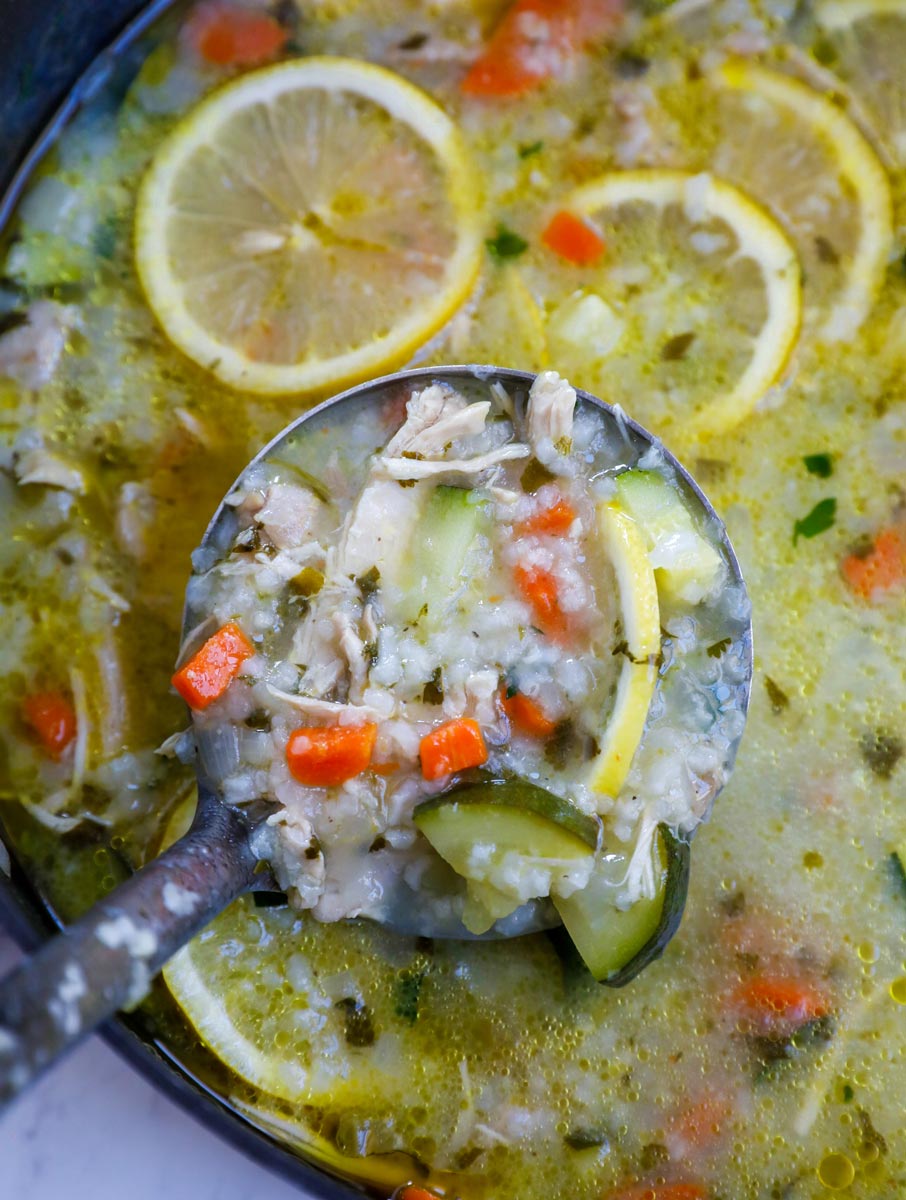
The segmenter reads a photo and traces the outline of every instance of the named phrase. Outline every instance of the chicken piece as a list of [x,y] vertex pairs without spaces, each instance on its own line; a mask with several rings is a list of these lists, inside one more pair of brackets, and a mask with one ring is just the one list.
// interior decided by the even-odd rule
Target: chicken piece
[[354,703],[360,700],[367,682],[368,668],[365,655],[365,644],[359,636],[349,615],[341,610],[332,614],[341,653],[346,660],[349,676],[348,698]]
[[157,516],[157,503],[146,484],[131,481],[123,484],[119,492],[116,506],[115,531],[118,544],[125,552],[138,561],[144,560],[148,547],[148,535]]
[[296,907],[305,909],[315,907],[325,891],[325,862],[311,823],[303,816],[285,808],[267,819],[254,836],[256,853],[269,862],[280,885],[288,890]]
[[59,488],[77,494],[84,494],[86,490],[86,483],[82,472],[62,457],[39,445],[17,452],[15,459],[15,474],[20,485],[37,484]]
[[552,457],[568,454],[572,435],[576,394],[574,388],[553,371],[544,371],[537,376],[531,388],[527,408],[528,436],[532,449],[539,460],[547,464]]
[[309,489],[290,484],[276,484],[267,488],[263,505],[255,514],[255,521],[260,525],[271,542],[283,551],[303,544],[310,536],[313,521],[321,502]]
[[520,443],[510,443],[469,459],[437,460],[425,460],[402,458],[381,458],[375,468],[395,480],[421,480],[431,478],[440,483],[457,476],[478,474],[502,462],[528,457],[531,452],[528,446]]
[[66,334],[75,322],[75,309],[42,299],[32,304],[26,312],[26,320],[0,337],[0,375],[14,380],[27,390],[38,390],[50,381],[58,365],[66,343]]
[[469,403],[453,389],[443,385],[434,384],[422,390],[414,392],[407,403],[407,419],[385,447],[385,457],[392,458],[404,453],[434,456],[443,454],[448,444],[456,439],[477,434],[484,429],[491,402]]

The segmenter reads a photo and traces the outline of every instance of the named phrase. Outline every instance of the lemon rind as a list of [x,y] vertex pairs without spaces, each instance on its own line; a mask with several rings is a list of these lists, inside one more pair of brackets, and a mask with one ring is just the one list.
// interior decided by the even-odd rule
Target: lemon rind
[[619,793],[641,741],[657,679],[656,655],[660,648],[660,620],[657,587],[643,535],[631,517],[616,504],[604,504],[598,507],[598,527],[605,551],[616,575],[621,619],[628,652],[622,664],[612,711],[604,732],[600,751],[591,767],[590,786],[593,791],[612,797]]

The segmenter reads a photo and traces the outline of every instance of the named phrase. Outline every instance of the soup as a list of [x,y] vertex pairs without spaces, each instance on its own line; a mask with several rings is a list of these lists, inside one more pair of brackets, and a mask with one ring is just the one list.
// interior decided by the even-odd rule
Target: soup
[[[183,704],[170,690],[189,563],[209,515],[256,450],[312,400],[416,354],[418,363],[496,362],[528,370],[552,368],[643,422],[683,457],[727,523],[750,590],[758,653],[747,736],[731,783],[696,836],[684,922],[664,954],[620,990],[598,985],[555,932],[493,944],[406,938],[369,922],[323,924],[271,892],[238,902],[169,965],[145,1007],[176,1058],[261,1129],[385,1195],[409,1181],[458,1196],[755,1196],[882,1195],[904,1186],[905,831],[901,808],[904,702],[903,356],[899,9],[896,5],[673,4],[665,6],[362,3],[177,9],[122,61],[67,130],[22,199],[4,249],[1,357],[4,434],[4,826],[11,846],[61,916],[68,919],[179,831],[191,810],[193,777]],[[261,87],[274,112],[304,113],[310,154],[302,174],[285,173],[275,148],[292,125],[243,124],[243,107]],[[332,185],[298,220],[286,218],[287,193],[325,179]],[[252,162],[268,199],[236,214]],[[377,447],[369,425],[350,430],[348,446],[366,458]],[[717,675],[725,648],[704,655]]]

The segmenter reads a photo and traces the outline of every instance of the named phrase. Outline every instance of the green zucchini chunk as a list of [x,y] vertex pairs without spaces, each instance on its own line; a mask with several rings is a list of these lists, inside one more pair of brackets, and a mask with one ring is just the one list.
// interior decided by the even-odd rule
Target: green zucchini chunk
[[613,987],[625,986],[663,952],[680,925],[687,895],[691,849],[666,826],[659,825],[655,849],[660,865],[659,885],[654,898],[638,900],[627,909],[617,908],[616,896],[631,857],[630,853],[604,854],[587,886],[566,898],[554,896],[553,901],[568,933],[591,974],[600,982]]

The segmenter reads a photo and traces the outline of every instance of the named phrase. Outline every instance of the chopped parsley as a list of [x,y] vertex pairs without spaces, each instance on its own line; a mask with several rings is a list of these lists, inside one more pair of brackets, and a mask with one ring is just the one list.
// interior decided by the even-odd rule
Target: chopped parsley
[[728,636],[707,647],[706,653],[709,658],[720,658],[731,643],[731,640]]
[[536,155],[542,151],[544,144],[543,140],[538,140],[534,142],[521,144],[518,149],[518,154],[521,159],[526,159]]
[[410,1024],[415,1024],[419,1015],[419,1003],[426,972],[417,970],[405,970],[399,975],[395,990],[395,1012],[398,1017]]
[[789,699],[787,695],[772,678],[765,676],[765,685],[772,712],[778,715],[784,711],[789,705]]
[[872,772],[881,779],[889,779],[904,753],[904,744],[902,739],[895,735],[880,731],[863,734],[860,740],[860,747],[863,758]]
[[370,1046],[375,1042],[375,1032],[370,1008],[355,997],[346,997],[335,1003],[335,1007],[343,1012],[345,1040],[349,1046],[360,1048]]
[[833,471],[833,461],[831,455],[826,453],[819,453],[805,456],[802,460],[806,468],[809,473],[823,479],[830,477]]
[[528,249],[528,242],[518,234],[502,225],[498,225],[498,231],[495,237],[486,239],[485,244],[493,258],[503,260],[518,257]]
[[835,523],[837,501],[832,496],[819,501],[807,515],[794,523],[793,544],[796,545],[800,537],[810,539],[830,529]]
[[693,330],[673,336],[663,345],[660,356],[663,361],[678,361],[684,359],[696,338],[696,334]]

